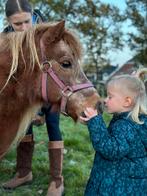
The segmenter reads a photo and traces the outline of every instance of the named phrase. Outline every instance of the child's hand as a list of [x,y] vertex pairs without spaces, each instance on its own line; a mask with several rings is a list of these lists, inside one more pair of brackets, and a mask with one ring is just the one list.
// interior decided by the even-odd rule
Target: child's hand
[[98,114],[97,110],[90,107],[87,107],[84,112],[85,116],[86,117],[80,116],[81,121],[82,120],[83,121],[87,121],[94,117],[94,116],[98,115]]

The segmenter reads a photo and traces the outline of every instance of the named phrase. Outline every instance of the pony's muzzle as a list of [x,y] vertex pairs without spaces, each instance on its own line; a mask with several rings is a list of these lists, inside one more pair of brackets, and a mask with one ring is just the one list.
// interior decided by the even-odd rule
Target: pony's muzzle
[[102,114],[104,110],[104,100],[101,99],[100,102],[99,100],[95,106],[95,109],[97,109],[98,114]]

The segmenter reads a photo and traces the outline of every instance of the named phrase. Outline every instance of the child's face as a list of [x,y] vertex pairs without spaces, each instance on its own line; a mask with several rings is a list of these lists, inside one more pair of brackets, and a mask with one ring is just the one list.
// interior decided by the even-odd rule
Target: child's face
[[10,24],[13,27],[14,31],[23,31],[29,29],[32,25],[32,17],[31,13],[27,12],[19,12],[9,17],[8,20]]
[[131,106],[131,101],[132,101],[130,97],[126,97],[122,91],[121,87],[117,86],[113,87],[115,86],[108,86],[107,89],[107,98],[105,100],[105,105],[107,109],[107,112],[110,113],[119,113],[127,111],[129,111]]

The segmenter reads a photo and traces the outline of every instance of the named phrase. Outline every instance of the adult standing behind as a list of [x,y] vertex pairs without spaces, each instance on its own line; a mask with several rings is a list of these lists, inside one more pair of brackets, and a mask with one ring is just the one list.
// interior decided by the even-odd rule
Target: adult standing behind
[[[63,181],[62,171],[63,157],[63,151],[64,145],[61,134],[59,126],[59,113],[51,112],[51,106],[41,108],[41,115],[45,114],[45,120],[49,139],[48,152],[49,150],[50,172],[51,179],[47,195],[52,196],[50,195],[57,196],[61,196],[64,190]],[[20,143],[17,148],[17,154],[16,173],[15,177],[8,181],[3,184],[3,188],[12,189],[24,184],[27,182],[31,182],[33,178],[31,164],[32,166],[32,158],[34,149],[33,128],[33,122],[29,127],[26,135]],[[6,3],[5,10],[6,16],[9,23],[9,26],[5,28],[3,32],[7,33],[15,31],[22,31],[26,30],[36,23],[43,22],[43,18],[38,9],[33,11],[32,12],[32,8],[28,0],[8,0]]]

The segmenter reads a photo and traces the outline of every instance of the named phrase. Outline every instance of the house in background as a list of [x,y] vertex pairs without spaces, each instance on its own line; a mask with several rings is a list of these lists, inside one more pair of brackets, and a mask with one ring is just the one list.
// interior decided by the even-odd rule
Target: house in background
[[100,82],[105,81],[111,74],[112,73],[119,67],[117,66],[116,66],[109,65],[105,66],[100,69],[99,70],[98,74],[97,74],[95,69],[91,67],[91,69],[87,71],[87,74],[86,71],[84,70],[86,74],[86,75],[90,81],[94,83],[95,84],[99,83]]
[[131,59],[121,66],[116,65],[118,66],[107,65],[103,67],[99,71],[98,75],[97,75],[95,70],[94,67],[90,67],[92,68],[86,72],[88,73],[85,72],[88,78],[94,85],[98,91],[101,96],[105,96],[106,92],[105,91],[105,86],[108,81],[113,77],[117,75],[124,74],[129,74],[133,73],[133,71],[137,70],[140,66],[140,64],[136,63],[135,59],[133,58]]
[[131,59],[121,66],[112,66],[116,68],[112,68],[110,65],[108,70],[103,69],[102,73],[102,77],[101,77],[102,79],[98,81],[98,84],[97,82],[96,87],[101,96],[105,96],[106,92],[105,91],[105,86],[108,81],[113,77],[117,75],[124,74],[129,74],[133,73],[133,71],[137,70],[139,68],[139,64],[138,66],[135,61],[132,60],[134,59]]
[[106,82],[112,78],[113,77],[117,75],[124,74],[131,74],[136,70],[139,68],[139,64],[138,66],[132,59],[126,62],[126,63],[119,67],[113,72],[109,75],[109,77],[105,80]]
[[101,74],[101,81],[106,81],[112,73],[116,71],[118,68],[118,64],[117,66],[109,65],[111,66],[106,66],[102,69]]

